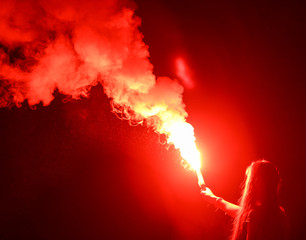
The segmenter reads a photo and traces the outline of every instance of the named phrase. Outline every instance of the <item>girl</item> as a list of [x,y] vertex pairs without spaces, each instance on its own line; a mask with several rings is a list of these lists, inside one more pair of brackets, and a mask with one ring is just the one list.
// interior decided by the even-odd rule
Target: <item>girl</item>
[[283,209],[279,204],[278,192],[280,181],[279,173],[275,166],[271,163],[265,160],[261,160],[252,163],[247,169],[245,179],[242,195],[239,202],[239,206],[228,202],[223,199],[214,195],[209,188],[201,191],[201,193],[205,200],[219,208],[229,215],[234,218],[233,230],[231,240],[281,240],[285,239],[286,231],[286,217]]

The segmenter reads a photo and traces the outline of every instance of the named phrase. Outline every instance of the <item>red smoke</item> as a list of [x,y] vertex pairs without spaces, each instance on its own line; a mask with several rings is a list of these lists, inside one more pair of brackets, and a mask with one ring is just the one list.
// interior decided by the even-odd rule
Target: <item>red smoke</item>
[[[0,2],[0,13],[1,21],[0,26],[1,60],[0,72],[2,80],[6,82],[13,97],[13,101],[18,104],[27,99],[31,106],[42,101],[45,106],[53,99],[52,93],[57,88],[62,93],[76,97],[87,93],[88,89],[98,81],[102,82],[108,95],[113,98],[111,88],[115,85],[123,92],[129,88],[141,92],[146,92],[155,83],[151,65],[147,59],[148,55],[147,47],[142,41],[142,36],[138,29],[140,20],[133,15],[133,9],[121,6],[117,1],[61,1],[55,0],[47,1],[14,1],[10,0]],[[9,99],[2,99],[2,106],[6,104]]]
[[1,99],[0,106],[4,107],[13,104],[19,105],[26,100],[32,106],[41,102],[47,106],[53,99],[53,93],[56,89],[61,93],[76,98],[86,95],[92,86],[101,83],[107,96],[111,98],[113,111],[132,122],[140,123],[144,122],[155,129],[159,133],[168,135],[167,142],[180,149],[183,158],[194,168],[200,170],[200,155],[196,148],[193,127],[186,122],[187,114],[182,99],[183,87],[175,81],[166,77],[157,78],[153,73],[153,67],[148,59],[149,55],[148,48],[142,40],[143,36],[139,31],[140,19],[134,15],[134,9],[119,1],[67,1],[53,0],[25,1],[12,0],[1,3],[0,44],[1,57],[0,74]]
[[118,112],[131,121],[141,122],[145,119],[147,124],[151,126],[160,133],[169,134],[168,127],[174,122],[184,122],[187,115],[182,102],[183,87],[176,82],[166,77],[156,79],[153,73],[153,67],[148,59],[149,55],[148,48],[142,40],[143,36],[138,29],[141,22],[134,14],[133,4],[119,1],[88,1],[32,0],[26,1],[10,0],[0,3],[0,62],[0,106],[4,107],[14,104],[19,105],[26,100],[32,106],[41,102],[47,106],[53,99],[53,93],[56,89],[61,93],[76,98],[86,95],[92,86],[101,83],[107,96],[111,98],[113,110]]
[[132,120],[141,121],[145,118],[152,117],[147,122],[157,125],[155,114],[164,120],[171,115],[184,119],[186,115],[181,97],[183,89],[179,84],[165,77],[156,80],[152,65],[148,59],[149,55],[148,48],[142,40],[143,36],[138,29],[141,22],[139,18],[134,15],[134,4],[115,0],[89,1],[31,0],[27,1],[9,0],[0,2],[0,80],[1,108],[13,104],[19,105],[26,99],[30,105],[41,103],[48,105],[53,99],[53,93],[56,88],[61,93],[77,98],[88,93],[91,87],[99,82],[103,85],[105,93],[112,99],[112,105],[115,111],[121,111]]

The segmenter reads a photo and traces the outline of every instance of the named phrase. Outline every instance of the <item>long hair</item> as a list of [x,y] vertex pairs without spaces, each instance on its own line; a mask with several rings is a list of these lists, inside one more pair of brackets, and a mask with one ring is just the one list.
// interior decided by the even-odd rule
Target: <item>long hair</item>
[[232,240],[237,240],[241,239],[244,234],[243,231],[243,224],[247,221],[250,214],[257,206],[261,206],[267,209],[272,208],[278,205],[278,190],[280,182],[280,179],[278,171],[274,165],[270,162],[265,160],[254,161],[247,169],[241,197],[239,201],[240,209],[234,221],[233,227]]

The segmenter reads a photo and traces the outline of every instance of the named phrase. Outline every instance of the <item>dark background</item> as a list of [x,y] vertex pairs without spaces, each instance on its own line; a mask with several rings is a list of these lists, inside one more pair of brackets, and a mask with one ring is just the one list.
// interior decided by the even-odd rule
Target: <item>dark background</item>
[[[0,239],[226,239],[230,234],[231,218],[201,201],[195,175],[181,166],[178,151],[158,143],[163,140],[150,129],[143,126],[129,126],[128,122],[120,120],[111,111],[108,98],[104,95],[102,86],[93,87],[89,98],[72,101],[65,100],[65,96],[55,93],[56,99],[46,108],[39,105],[33,110],[25,102],[21,108],[0,109],[1,156],[0,167]],[[245,169],[252,161],[265,158],[278,166],[283,180],[282,201],[290,221],[292,240],[305,238],[304,203],[306,146],[305,107],[305,6],[293,1],[280,1],[276,4],[259,1],[248,1],[220,3],[209,1],[138,1],[136,14],[142,18],[141,30],[148,45],[156,74],[176,77],[175,59],[180,56],[187,62],[195,85],[194,89],[185,89],[184,100],[189,115],[188,120],[194,127],[198,145],[203,155],[203,174],[207,183],[216,194],[237,203]]]

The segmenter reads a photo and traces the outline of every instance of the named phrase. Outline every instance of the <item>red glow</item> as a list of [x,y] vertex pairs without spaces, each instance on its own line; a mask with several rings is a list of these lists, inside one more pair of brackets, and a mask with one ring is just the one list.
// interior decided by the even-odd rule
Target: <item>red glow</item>
[[185,87],[189,88],[193,88],[194,86],[194,84],[191,78],[189,69],[188,68],[185,62],[182,58],[177,58],[176,61],[177,76],[179,77]]

